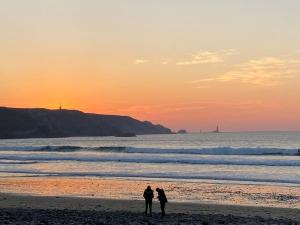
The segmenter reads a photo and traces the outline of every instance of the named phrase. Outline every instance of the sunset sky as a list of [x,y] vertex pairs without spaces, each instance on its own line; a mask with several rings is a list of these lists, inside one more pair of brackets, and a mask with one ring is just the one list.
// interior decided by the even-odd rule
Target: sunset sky
[[0,2],[0,105],[14,107],[35,107],[58,108],[61,103],[63,108],[78,109],[87,112],[128,115],[140,119],[162,124],[175,130],[183,128],[192,131],[211,131],[218,123],[222,130],[230,131],[279,130],[300,130],[300,0],[97,0],[8,0]]

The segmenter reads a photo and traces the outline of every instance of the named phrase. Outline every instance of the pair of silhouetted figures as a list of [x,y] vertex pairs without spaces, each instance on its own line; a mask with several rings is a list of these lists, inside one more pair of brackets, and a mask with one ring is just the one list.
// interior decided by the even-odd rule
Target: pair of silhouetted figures
[[[147,216],[148,210],[149,207],[149,211],[151,217],[152,215],[152,199],[154,198],[154,194],[152,188],[151,190],[151,186],[148,186],[145,190],[143,196],[145,199],[145,213]],[[156,189],[158,196],[159,197],[157,197],[160,203],[161,209],[161,215],[162,217],[165,216],[165,205],[168,201],[166,196],[164,190],[159,188],[156,188]]]

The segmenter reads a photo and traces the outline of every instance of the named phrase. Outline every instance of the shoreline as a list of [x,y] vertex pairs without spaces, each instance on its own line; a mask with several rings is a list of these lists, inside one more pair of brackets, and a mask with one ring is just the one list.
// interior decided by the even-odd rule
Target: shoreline
[[0,193],[0,221],[5,221],[9,224],[13,224],[20,220],[25,225],[29,221],[39,222],[42,224],[52,223],[61,224],[68,222],[75,224],[85,224],[85,219],[89,218],[91,222],[86,222],[86,224],[179,224],[192,224],[198,221],[196,224],[205,224],[205,222],[209,224],[261,224],[295,224],[300,223],[300,209],[278,208],[255,206],[224,205],[197,203],[185,203],[171,202],[167,204],[166,208],[167,216],[163,219],[160,218],[158,202],[155,200],[153,204],[153,211],[154,213],[152,218],[144,215],[144,201],[140,200],[124,200],[76,197],[40,196],[32,196],[21,194],[17,194]]

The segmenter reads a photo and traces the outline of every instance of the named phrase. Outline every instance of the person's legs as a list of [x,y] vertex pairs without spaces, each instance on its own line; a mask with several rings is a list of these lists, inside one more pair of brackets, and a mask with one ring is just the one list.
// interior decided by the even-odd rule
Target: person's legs
[[162,217],[165,216],[165,202],[161,202],[160,205],[161,203],[161,209]]
[[148,202],[149,201],[145,200],[145,213],[147,216],[148,206]]
[[149,208],[150,216],[152,216],[152,200],[153,199],[149,200]]

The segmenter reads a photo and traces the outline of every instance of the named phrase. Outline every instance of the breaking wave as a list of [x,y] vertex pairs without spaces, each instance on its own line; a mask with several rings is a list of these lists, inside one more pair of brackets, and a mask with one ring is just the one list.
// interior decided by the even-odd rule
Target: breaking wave
[[0,160],[32,161],[44,162],[63,161],[85,162],[102,163],[108,162],[123,163],[139,163],[150,164],[148,163],[156,164],[178,164],[201,165],[236,165],[259,166],[300,166],[300,158],[291,157],[287,157],[281,158],[276,156],[268,158],[260,156],[250,156],[246,157],[238,156],[226,156],[220,157],[216,155],[174,155],[152,155],[138,154],[131,155],[133,154],[104,154],[96,155],[92,154],[80,155],[59,155],[55,154],[37,155],[32,155],[28,154],[24,155],[2,154],[0,157]]
[[127,153],[134,153],[157,154],[182,154],[205,155],[274,155],[291,156],[300,155],[299,151],[296,149],[272,148],[264,148],[260,147],[252,148],[237,148],[229,147],[197,148],[140,148],[136,147],[114,146],[86,147],[78,146],[10,146],[8,147],[4,146],[0,146],[0,151],[23,151],[46,152],[65,152],[88,151],[102,152]]

